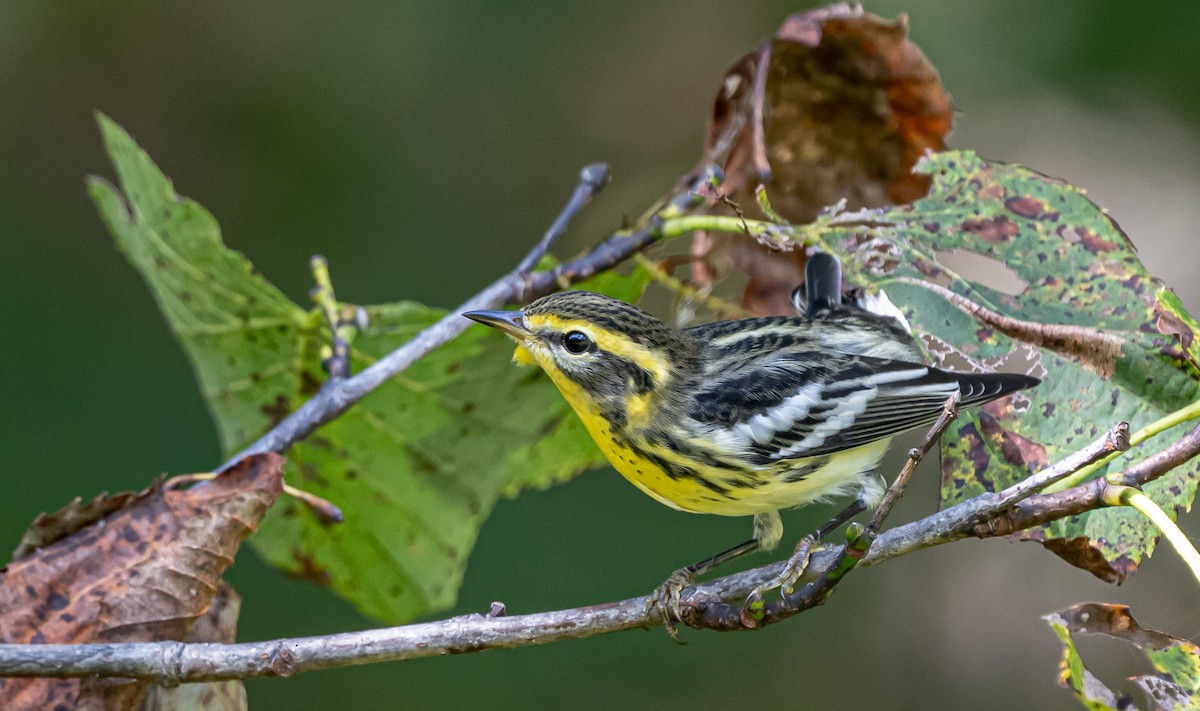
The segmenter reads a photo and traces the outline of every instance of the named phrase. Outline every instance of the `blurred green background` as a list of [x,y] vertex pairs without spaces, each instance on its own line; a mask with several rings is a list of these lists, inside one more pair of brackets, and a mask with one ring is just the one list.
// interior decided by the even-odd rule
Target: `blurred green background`
[[[340,298],[368,304],[408,297],[450,308],[515,263],[558,210],[585,162],[608,161],[616,179],[557,251],[569,255],[640,211],[695,162],[711,100],[724,69],[801,6],[788,3],[455,3],[415,2],[194,4],[0,3],[0,285],[4,288],[0,548],[12,547],[31,518],[78,495],[140,487],[156,474],[208,470],[220,461],[215,436],[188,367],[139,278],[115,251],[83,190],[84,174],[110,175],[91,112],[102,109],[129,130],[185,193],[215,213],[229,245],[244,252],[270,279],[303,304],[311,253],[328,256]],[[682,648],[657,630],[526,649],[335,671],[248,683],[252,708],[646,707],[1076,708],[1054,682],[1060,644],[1038,616],[1082,599],[1127,602],[1142,623],[1185,636],[1200,635],[1200,593],[1171,552],[1162,552],[1121,589],[1104,585],[1032,544],[966,541],[855,574],[826,607],[753,635],[686,632]],[[909,12],[913,36],[940,71],[959,111],[952,145],[1027,165],[1085,187],[1129,232],[1151,270],[1176,287],[1194,312],[1200,304],[1195,226],[1200,215],[1200,5],[1150,6],[1116,2],[913,2],[872,2],[867,9],[886,16]],[[593,603],[649,592],[672,569],[744,538],[749,521],[681,515],[651,501],[608,470],[501,503],[481,533],[456,612],[482,611],[502,599],[512,614]],[[227,576],[245,598],[239,637],[248,640],[352,630],[373,624],[321,589],[282,577],[247,552]],[[935,508],[937,471],[928,465],[892,520],[909,520]],[[1105,655],[1109,680],[1147,668],[1133,651],[1088,641]],[[826,519],[828,508],[788,514],[789,538]]]

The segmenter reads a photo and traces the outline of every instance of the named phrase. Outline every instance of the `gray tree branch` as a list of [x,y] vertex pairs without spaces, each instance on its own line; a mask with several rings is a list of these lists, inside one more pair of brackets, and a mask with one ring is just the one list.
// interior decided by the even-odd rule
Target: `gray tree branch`
[[[474,614],[436,622],[323,636],[237,644],[191,644],[171,642],[67,645],[0,645],[0,676],[35,676],[58,677],[97,676],[139,678],[166,685],[202,681],[288,675],[329,668],[532,645],[661,625],[660,615],[647,613],[645,596],[610,603],[513,617]],[[881,533],[860,565],[877,564],[915,551],[972,536],[985,538],[1003,535],[1019,529],[1104,506],[1102,495],[1107,481],[1100,478],[1054,494],[1030,494],[1108,454],[1128,447],[1128,426],[1122,423],[1083,449],[1008,490],[975,498],[917,521]],[[783,561],[710,581],[682,591],[687,623],[702,620],[707,604],[742,596],[779,576]],[[1163,451],[1128,467],[1112,480],[1135,485],[1146,484],[1200,453],[1199,425]],[[828,546],[815,551],[805,578],[814,581],[827,573],[841,555],[841,546]]]

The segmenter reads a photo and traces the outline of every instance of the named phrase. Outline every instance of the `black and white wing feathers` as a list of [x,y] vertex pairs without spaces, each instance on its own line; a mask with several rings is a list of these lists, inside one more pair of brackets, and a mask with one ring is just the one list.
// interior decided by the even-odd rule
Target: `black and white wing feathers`
[[761,465],[837,452],[874,442],[936,421],[948,397],[961,389],[960,407],[975,406],[1038,383],[1037,379],[1017,374],[975,374],[950,372],[911,362],[837,353],[787,350],[762,354],[739,382],[737,378],[712,378],[710,387],[700,382],[688,415],[702,425],[721,432],[724,447]]

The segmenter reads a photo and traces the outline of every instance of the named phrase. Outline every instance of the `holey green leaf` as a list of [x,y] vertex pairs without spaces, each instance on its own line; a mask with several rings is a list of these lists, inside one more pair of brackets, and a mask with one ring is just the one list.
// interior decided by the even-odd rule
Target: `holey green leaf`
[[[326,584],[371,617],[396,622],[453,605],[477,531],[501,494],[512,494],[524,487],[545,487],[604,461],[569,408],[538,369],[512,367],[510,341],[486,329],[469,329],[461,337],[424,358],[288,452],[287,481],[340,505],[346,516],[345,524],[323,525],[305,507],[286,497],[273,508],[251,543],[266,559],[286,571]],[[227,454],[242,448],[316,392],[324,378],[319,355],[329,333],[318,312],[298,307],[255,271],[246,258],[222,245],[216,219],[197,203],[176,195],[170,182],[120,127],[102,115],[98,121],[121,188],[91,178],[90,192],[119,247],[147,281],[168,322],[188,353]],[[355,372],[404,343],[445,313],[414,302],[367,307],[371,325],[351,343]],[[635,299],[647,282],[643,273],[628,278],[609,277],[588,287]]]
[[[1044,378],[1036,389],[964,414],[943,438],[943,505],[1010,485],[1088,443],[1118,421],[1128,421],[1135,430],[1200,398],[1196,324],[1173,294],[1147,272],[1121,229],[1078,188],[1018,166],[987,162],[969,152],[947,152],[926,157],[917,168],[934,178],[929,194],[907,206],[822,216],[816,224],[825,246],[846,258],[848,277],[864,285],[880,285],[905,312],[926,349],[938,364],[957,369],[998,368],[1027,372]],[[1042,542],[1057,554],[1107,580],[1122,581],[1152,549],[1158,532],[1132,511],[1113,508],[1089,512],[1018,535]],[[1147,486],[1145,491],[1167,511],[1190,506],[1196,491],[1197,464],[1190,462]],[[1144,457],[1183,432],[1177,427],[1129,454]],[[1108,465],[1118,472],[1129,456]]]
[[[1086,708],[1101,711],[1136,708],[1164,711],[1200,708],[1200,648],[1193,642],[1142,626],[1132,616],[1127,606],[1101,603],[1081,603],[1043,617],[1065,645],[1059,667],[1059,685],[1072,691]],[[1146,704],[1136,704],[1131,694],[1124,690],[1113,690],[1087,668],[1085,656],[1081,654],[1075,642],[1076,635],[1093,635],[1100,634],[1130,643],[1142,651],[1153,668],[1153,672],[1127,677],[1145,697]],[[1143,672],[1142,664],[1125,671]]]

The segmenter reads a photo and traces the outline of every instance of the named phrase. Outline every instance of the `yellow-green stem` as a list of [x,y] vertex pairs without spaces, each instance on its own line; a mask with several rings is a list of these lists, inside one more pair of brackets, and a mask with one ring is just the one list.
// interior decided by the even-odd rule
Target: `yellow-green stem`
[[1111,485],[1104,491],[1103,502],[1109,505],[1120,505],[1132,507],[1147,517],[1163,534],[1190,569],[1195,579],[1200,583],[1200,554],[1168,514],[1143,492],[1135,487],[1119,485]]
[[771,222],[724,215],[687,215],[662,221],[661,232],[664,238],[672,238],[699,231],[710,231],[740,233],[747,233],[757,236],[772,234],[791,234],[792,229]]
[[[1195,419],[1200,418],[1200,401],[1196,401],[1134,432],[1130,437],[1130,444],[1131,448],[1179,424]],[[1072,475],[1046,488],[1044,493],[1051,493],[1064,490],[1075,486],[1089,479],[1101,468],[1123,453],[1118,451],[1110,454],[1094,463],[1083,468]]]

